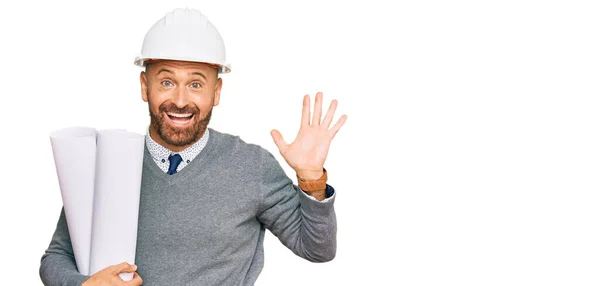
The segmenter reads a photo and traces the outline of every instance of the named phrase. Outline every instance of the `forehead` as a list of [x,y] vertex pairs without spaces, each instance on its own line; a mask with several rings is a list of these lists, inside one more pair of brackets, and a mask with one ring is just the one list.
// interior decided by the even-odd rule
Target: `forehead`
[[150,64],[148,71],[151,75],[155,75],[158,71],[165,70],[165,69],[174,73],[188,73],[197,72],[201,73],[205,75],[209,75],[216,72],[214,65],[205,63],[193,62],[182,61],[164,60],[160,60],[156,61],[149,61],[148,64]]

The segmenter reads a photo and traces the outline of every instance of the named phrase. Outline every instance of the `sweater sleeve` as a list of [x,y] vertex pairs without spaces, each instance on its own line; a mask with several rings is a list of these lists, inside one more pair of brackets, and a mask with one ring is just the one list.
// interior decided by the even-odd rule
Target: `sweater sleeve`
[[262,179],[259,185],[262,198],[258,213],[258,220],[268,229],[288,248],[297,255],[312,262],[326,262],[334,259],[336,252],[336,235],[337,229],[334,205],[335,195],[326,202],[312,200],[307,196],[302,194],[300,190],[285,173],[275,158],[267,151],[262,162]]
[[83,275],[78,272],[74,256],[69,233],[65,215],[63,207],[58,221],[57,226],[49,246],[42,257],[39,272],[43,284],[49,286],[79,286],[90,277]]

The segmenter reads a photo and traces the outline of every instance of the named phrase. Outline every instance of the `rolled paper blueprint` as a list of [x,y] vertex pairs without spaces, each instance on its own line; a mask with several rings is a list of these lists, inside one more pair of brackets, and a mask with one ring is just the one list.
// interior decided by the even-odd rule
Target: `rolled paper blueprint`
[[[90,276],[109,266],[123,262],[134,264],[136,251],[138,218],[145,136],[123,130],[102,130],[97,133],[96,172],[92,230]],[[133,273],[123,273],[119,276],[127,282],[133,278]]]
[[50,138],[64,209],[73,250],[78,270],[82,275],[89,275],[89,270],[91,239],[95,174],[96,156],[96,135],[97,131],[93,128],[83,127],[71,127],[51,132]]

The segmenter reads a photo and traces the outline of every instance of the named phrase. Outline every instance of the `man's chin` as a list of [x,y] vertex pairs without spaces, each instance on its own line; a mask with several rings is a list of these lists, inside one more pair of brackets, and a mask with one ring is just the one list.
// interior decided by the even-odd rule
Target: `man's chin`
[[178,130],[174,130],[172,129],[164,133],[162,139],[167,143],[174,146],[180,147],[188,145],[194,143],[197,139],[193,131],[191,130],[184,130],[187,128],[181,128]]

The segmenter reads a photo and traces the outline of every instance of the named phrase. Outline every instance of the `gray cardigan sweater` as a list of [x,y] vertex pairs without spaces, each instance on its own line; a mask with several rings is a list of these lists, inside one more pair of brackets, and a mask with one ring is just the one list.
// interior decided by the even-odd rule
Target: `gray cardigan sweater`
[[[323,262],[332,260],[336,252],[336,220],[333,205],[335,197],[324,203],[312,200],[303,194],[286,175],[276,159],[266,150],[257,145],[246,143],[237,137],[209,129],[210,137],[204,150],[186,167],[174,175],[167,175],[155,163],[146,149],[144,159],[139,213],[137,247],[135,263],[145,285],[253,285],[262,269],[264,261],[263,244],[265,229],[269,229],[287,247],[297,255],[313,262]],[[63,209],[49,247],[41,258],[40,275],[45,285],[80,285],[89,277],[78,274]],[[333,190],[328,186],[329,194]]]

